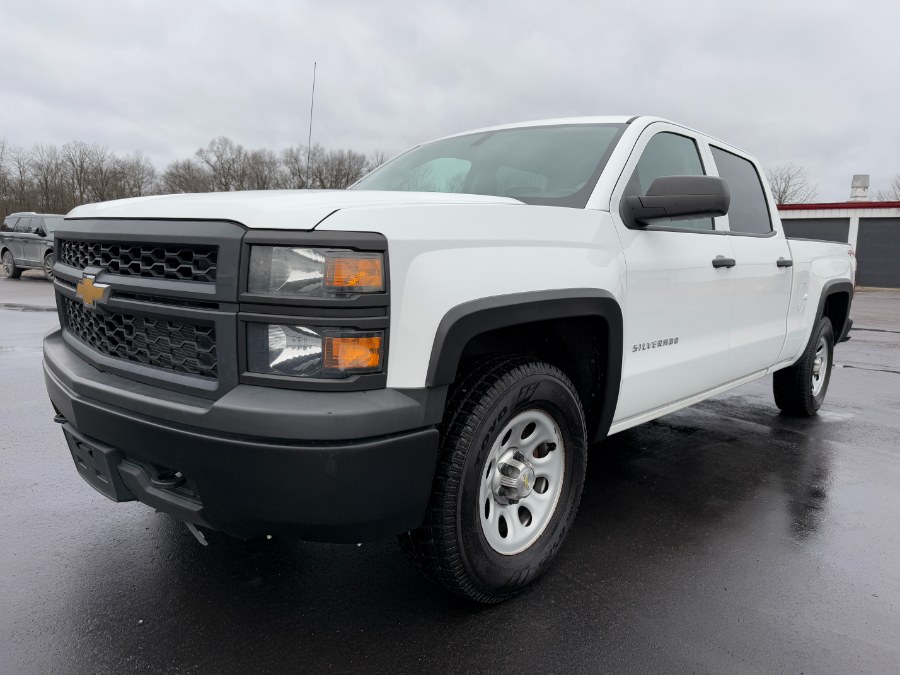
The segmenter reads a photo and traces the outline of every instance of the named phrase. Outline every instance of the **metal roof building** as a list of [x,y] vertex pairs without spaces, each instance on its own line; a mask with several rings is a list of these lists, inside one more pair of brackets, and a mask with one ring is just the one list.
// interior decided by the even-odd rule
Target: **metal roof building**
[[[845,202],[793,204],[779,205],[778,209],[786,235],[792,238],[814,239],[849,243],[854,249],[858,264],[856,283],[861,287],[888,288],[900,288],[900,201],[867,201],[868,176],[856,176],[850,200]],[[864,185],[857,185],[864,179]]]

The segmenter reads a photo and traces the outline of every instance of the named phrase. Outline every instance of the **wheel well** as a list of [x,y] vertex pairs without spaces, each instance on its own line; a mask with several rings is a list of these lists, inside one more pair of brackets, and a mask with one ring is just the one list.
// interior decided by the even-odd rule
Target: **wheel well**
[[582,402],[585,412],[589,438],[593,437],[604,410],[606,383],[611,361],[609,333],[609,325],[602,317],[588,316],[537,321],[499,328],[476,335],[464,347],[457,371],[465,369],[469,363],[484,355],[497,353],[516,354],[547,362],[563,371],[572,381]]
[[826,317],[830,319],[834,330],[835,337],[835,341],[839,340],[843,332],[846,320],[848,317],[850,305],[850,296],[849,292],[839,291],[828,295],[825,300],[822,312],[822,317]]

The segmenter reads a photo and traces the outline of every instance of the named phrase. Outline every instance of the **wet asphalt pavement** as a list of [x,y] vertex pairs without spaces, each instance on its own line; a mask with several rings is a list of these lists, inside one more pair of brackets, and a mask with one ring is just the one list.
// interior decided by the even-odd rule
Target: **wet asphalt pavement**
[[54,313],[0,309],[0,673],[330,671],[417,672],[900,672],[900,296],[860,295],[853,312],[859,327],[852,341],[839,347],[826,405],[819,417],[799,421],[780,416],[772,403],[770,377],[612,438],[592,450],[583,502],[573,531],[550,573],[519,597],[500,606],[483,608],[444,594],[410,569],[393,540],[361,546],[334,546],[277,539],[242,542],[212,533],[203,549],[181,524],[138,503],[112,504],[79,479],[45,396],[40,371],[40,338],[56,321]]

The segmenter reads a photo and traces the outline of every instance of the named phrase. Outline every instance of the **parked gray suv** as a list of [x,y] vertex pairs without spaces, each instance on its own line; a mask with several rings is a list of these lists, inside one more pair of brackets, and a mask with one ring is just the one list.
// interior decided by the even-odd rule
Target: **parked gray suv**
[[53,279],[53,266],[55,262],[54,231],[63,220],[63,216],[54,214],[39,214],[31,212],[21,212],[8,215],[0,226],[0,258],[4,275],[11,279],[18,279],[24,269],[42,269],[49,281]]

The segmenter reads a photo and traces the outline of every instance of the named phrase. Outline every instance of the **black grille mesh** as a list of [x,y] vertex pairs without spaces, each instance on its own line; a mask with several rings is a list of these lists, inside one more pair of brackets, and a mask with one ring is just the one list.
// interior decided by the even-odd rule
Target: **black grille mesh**
[[65,298],[65,312],[68,329],[89,346],[106,355],[169,370],[212,378],[217,378],[216,336],[214,328],[118,313],[103,314],[86,309],[80,302]]
[[59,261],[77,268],[97,267],[114,274],[186,281],[215,282],[217,269],[217,246],[161,244],[138,244],[86,241],[60,240],[57,245]]

